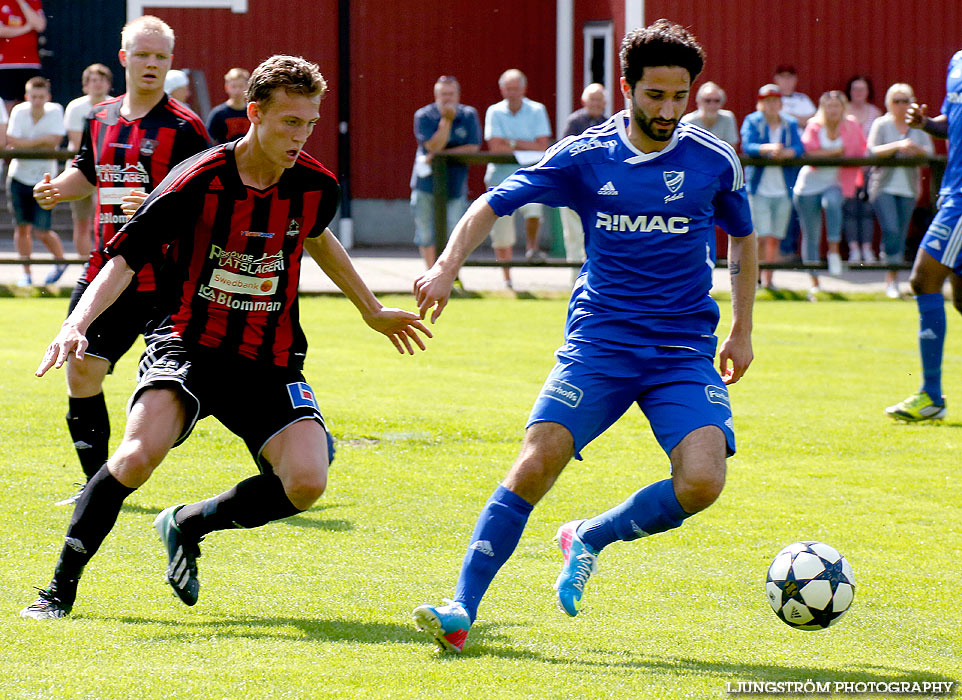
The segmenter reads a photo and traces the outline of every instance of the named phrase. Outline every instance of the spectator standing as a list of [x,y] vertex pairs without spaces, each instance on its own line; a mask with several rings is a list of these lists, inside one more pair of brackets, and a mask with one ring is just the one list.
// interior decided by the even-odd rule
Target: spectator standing
[[[433,87],[435,101],[417,110],[414,116],[414,134],[417,141],[417,153],[411,179],[411,204],[415,225],[415,242],[428,269],[434,264],[436,257],[433,181],[431,174],[431,164],[434,153],[443,150],[458,153],[472,153],[480,151],[481,129],[478,113],[474,107],[460,104],[460,85],[454,76],[445,75],[438,78]],[[446,226],[448,236],[467,208],[467,187],[468,165],[450,163],[448,167]]]
[[[765,262],[771,263],[775,261],[779,243],[786,236],[792,211],[792,192],[799,168],[779,166],[765,167],[748,166],[745,173],[750,207],[759,241],[759,251]],[[779,88],[774,84],[767,84],[758,89],[756,111],[746,117],[741,128],[741,139],[743,150],[749,156],[770,158],[775,162],[800,155],[803,147],[797,121],[782,111],[782,100]],[[772,269],[763,269],[760,274],[763,285],[771,291],[775,291]]]
[[789,64],[781,64],[775,68],[774,82],[778,87],[781,93],[784,111],[796,119],[800,128],[804,128],[808,120],[816,113],[816,106],[807,94],[796,91],[798,79],[797,72],[794,66]]
[[874,97],[874,89],[870,78],[865,75],[856,75],[849,79],[846,85],[845,92],[848,101],[847,114],[852,115],[859,124],[867,138],[873,121],[882,115],[881,110],[873,103]]
[[0,97],[5,103],[7,111],[11,110],[14,103],[22,98],[21,90],[26,82],[41,71],[41,64],[39,54],[39,34],[46,30],[46,18],[43,11],[41,0],[8,0],[0,5]]
[[[36,236],[57,259],[63,258],[64,252],[60,238],[51,228],[51,213],[41,208],[33,199],[33,187],[44,178],[44,173],[56,173],[58,165],[56,160],[27,159],[13,158],[8,169],[7,186],[11,211],[15,221],[14,239],[17,252],[22,259],[29,261],[32,248],[32,236]],[[51,101],[50,83],[46,78],[35,76],[27,81],[25,88],[25,101],[14,105],[7,128],[7,143],[14,148],[29,149],[56,149],[65,135],[63,107]],[[53,284],[61,277],[66,268],[65,264],[56,264],[45,280],[45,284]],[[18,286],[24,287],[33,285],[29,262],[25,262]]]
[[186,72],[174,69],[168,71],[165,77],[164,86],[165,92],[171,97],[187,105],[191,95],[189,77]]
[[[551,129],[545,105],[526,98],[527,78],[519,69],[509,69],[499,77],[498,84],[503,100],[487,107],[484,126],[484,138],[490,151],[494,153],[511,153],[519,151],[544,151],[549,144]],[[518,210],[524,219],[526,239],[526,260],[539,261],[545,257],[538,247],[537,237],[544,206],[539,203],[527,203]],[[497,260],[508,263],[512,260],[512,248],[516,239],[513,217],[506,216],[496,222],[492,230],[492,242]],[[497,185],[518,169],[519,165],[489,163],[485,175],[485,183],[489,188]],[[506,287],[512,288],[510,268],[504,266],[503,270]]]
[[[864,184],[857,188],[855,197],[845,199],[843,207],[843,235],[848,244],[848,263],[875,263],[876,259],[872,245],[875,223],[875,219]],[[849,101],[847,112],[858,122],[867,138],[872,122],[881,115],[881,111],[871,102],[874,98],[874,90],[870,77],[863,75],[855,75],[846,84],[845,94]],[[868,168],[863,170],[863,176],[867,182]]]
[[695,124],[709,131],[737,149],[739,141],[739,135],[735,117],[731,111],[722,109],[727,99],[725,91],[714,82],[708,81],[699,88],[696,94],[696,110],[685,115],[681,121]]
[[[876,167],[871,170],[868,187],[868,194],[882,231],[882,253],[885,263],[901,263],[904,258],[906,236],[912,213],[919,195],[919,169],[904,167]],[[905,122],[909,106],[915,101],[914,91],[910,85],[898,82],[889,87],[885,95],[886,114],[874,121],[868,136],[868,147],[871,155],[879,157],[907,157],[930,156],[934,153],[932,138],[919,128],[912,128]],[[886,276],[886,295],[890,298],[899,298],[896,270],[888,270]]]
[[214,143],[226,143],[242,136],[249,130],[250,122],[247,116],[245,95],[250,75],[246,69],[236,67],[231,69],[224,75],[224,89],[228,96],[228,100],[213,108],[208,116],[207,129]]
[[[107,99],[112,83],[112,72],[105,64],[95,63],[85,68],[82,74],[82,87],[84,94],[68,103],[63,118],[68,140],[68,150],[75,152],[79,150],[85,122],[93,106]],[[73,241],[77,255],[84,258],[88,257],[92,248],[92,233],[94,209],[93,195],[70,202],[73,225]]]
[[[807,165],[801,169],[794,190],[794,202],[797,209],[802,231],[802,256],[805,263],[818,262],[823,210],[825,214],[829,274],[841,275],[842,266],[839,248],[841,237],[843,198],[854,196],[856,188],[862,178],[861,169],[856,167],[816,166]],[[865,155],[866,141],[861,128],[853,117],[846,115],[847,100],[842,91],[834,90],[825,93],[820,97],[818,110],[806,126],[802,138],[806,155],[816,157],[860,157]],[[813,300],[820,290],[817,273],[811,272],[812,287],[809,295]]]
[[[571,114],[566,121],[563,137],[579,135],[589,128],[603,123],[609,118],[605,113],[607,96],[604,86],[599,83],[592,83],[585,88],[581,97],[582,107]],[[561,207],[559,211],[561,220],[566,261],[570,263],[584,263],[586,259],[584,243],[584,228],[579,215],[569,207]],[[571,272],[571,280],[573,286],[580,274],[580,269],[572,267]]]

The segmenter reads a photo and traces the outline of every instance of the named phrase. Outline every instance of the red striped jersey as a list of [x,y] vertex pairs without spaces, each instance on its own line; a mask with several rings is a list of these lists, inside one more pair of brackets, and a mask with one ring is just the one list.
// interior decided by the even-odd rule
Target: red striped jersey
[[[208,135],[201,119],[185,105],[165,95],[157,105],[141,118],[129,121],[121,115],[122,96],[108,100],[95,106],[85,123],[81,146],[73,163],[97,189],[94,249],[83,277],[90,282],[106,261],[102,248],[128,219],[121,209],[121,198],[136,188],[150,193],[175,165],[210,146]],[[131,284],[134,288],[144,291],[155,290],[155,265],[146,265]]]
[[304,239],[322,235],[336,213],[340,192],[336,177],[317,160],[302,152],[293,166],[285,170],[277,183],[264,191],[243,184],[235,160],[236,141],[220,145],[188,159],[170,173],[105,249],[108,256],[122,255],[129,266],[138,271],[166,246],[166,253],[160,279],[161,310],[157,334],[175,334],[189,347],[197,345],[281,366],[301,369],[308,344],[299,323],[297,294]]

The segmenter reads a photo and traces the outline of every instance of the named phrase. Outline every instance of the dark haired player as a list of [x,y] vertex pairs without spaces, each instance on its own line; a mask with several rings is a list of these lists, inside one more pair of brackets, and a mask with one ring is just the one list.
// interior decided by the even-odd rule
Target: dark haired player
[[942,364],[944,343],[947,329],[943,288],[948,277],[952,287],[954,307],[962,313],[962,149],[962,50],[951,57],[946,76],[946,94],[939,116],[932,118],[927,115],[927,105],[911,105],[905,119],[911,128],[920,128],[936,138],[948,138],[948,160],[939,191],[939,209],[919,245],[910,278],[919,313],[919,327],[918,338],[922,369],[922,381],[918,391],[900,402],[884,409],[890,417],[906,422],[937,421],[946,417],[946,401],[942,393]]
[[[171,64],[175,38],[172,28],[158,18],[146,14],[133,20],[122,29],[119,59],[125,70],[127,93],[94,106],[85,124],[80,149],[71,166],[51,181],[48,176],[34,187],[34,197],[42,208],[51,209],[60,201],[80,200],[97,190],[94,249],[70,299],[70,312],[107,260],[102,249],[127,220],[129,214],[179,162],[211,146],[201,118],[184,105],[168,98],[164,90],[164,78]],[[121,297],[86,332],[90,345],[82,356],[70,355],[67,364],[68,408],[67,425],[87,481],[106,463],[111,426],[103,391],[104,378],[143,332],[156,299],[155,263],[142,267]],[[74,504],[79,493],[58,503]]]
[[[675,528],[691,515],[712,505],[724,486],[727,456],[736,450],[727,385],[738,381],[752,361],[751,326],[757,263],[754,236],[740,163],[732,147],[703,129],[679,121],[686,110],[691,84],[703,67],[703,50],[683,27],[662,20],[626,35],[621,47],[622,91],[631,108],[550,148],[538,165],[520,170],[471,206],[436,264],[414,283],[422,318],[433,306],[432,323],[449,300],[452,280],[469,253],[484,240],[494,221],[530,201],[575,208],[585,225],[587,261],[571,295],[564,345],[556,352],[557,361],[533,406],[519,457],[482,510],[463,561],[454,600],[443,606],[421,605],[413,611],[416,624],[446,650],[461,651],[481,599],[496,574],[515,549],[532,508],[551,487],[566,464],[637,402],[647,417],[658,442],[670,457],[672,477],[650,484],[604,514],[560,526],[557,537],[564,560],[556,585],[559,606],[571,617],[580,611],[585,583],[595,569],[598,553],[611,542],[632,540]],[[728,231],[733,321],[719,354],[720,375],[713,365],[719,309],[710,296],[717,221]]]
[[84,334],[93,320],[118,297],[134,275],[166,246],[159,304],[165,315],[147,336],[123,441],[107,463],[91,478],[78,501],[51,584],[20,615],[38,619],[63,617],[72,609],[81,572],[113,526],[125,498],[146,481],[170,449],[186,440],[198,419],[212,414],[246,443],[261,473],[208,500],[164,509],[153,522],[168,552],[167,580],[185,605],[196,604],[199,591],[196,561],[199,540],[214,530],[252,528],[307,510],[323,493],[334,448],[311,389],[301,372],[307,345],[298,321],[297,293],[302,252],[306,250],[360,311],[367,325],[388,337],[402,354],[425,346],[417,331],[431,334],[415,313],[383,307],[358,275],[345,251],[328,228],[340,197],[335,177],[302,149],[318,120],[319,104],[326,85],[316,65],[297,57],[273,56],[254,70],[247,93],[251,129],[242,139],[205,151],[179,165],[165,178],[105,249],[110,259],[87,290],[48,349],[36,375],[63,364],[72,352],[82,357],[87,343]]

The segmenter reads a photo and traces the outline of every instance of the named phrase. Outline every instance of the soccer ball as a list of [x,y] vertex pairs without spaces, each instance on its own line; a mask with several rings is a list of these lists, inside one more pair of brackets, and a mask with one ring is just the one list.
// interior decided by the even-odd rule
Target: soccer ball
[[779,618],[791,627],[804,630],[818,630],[827,628],[839,620],[853,602],[855,585],[852,569],[844,557],[833,547],[817,541],[802,541],[787,546],[776,555],[767,572],[766,591],[771,607]]

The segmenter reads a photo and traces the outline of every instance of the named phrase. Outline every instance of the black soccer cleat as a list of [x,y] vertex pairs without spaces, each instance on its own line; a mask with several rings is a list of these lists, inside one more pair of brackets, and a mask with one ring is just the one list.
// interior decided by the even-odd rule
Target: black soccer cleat
[[168,563],[165,578],[181,601],[188,606],[193,606],[198,601],[200,585],[196,560],[200,555],[198,543],[184,537],[176,525],[174,517],[182,505],[167,507],[156,517],[153,524],[167,551]]
[[31,604],[20,611],[19,616],[23,618],[28,618],[37,620],[56,619],[62,618],[68,615],[72,609],[72,603],[61,599],[53,590],[38,589],[38,598]]

